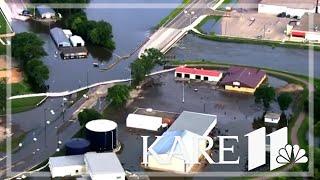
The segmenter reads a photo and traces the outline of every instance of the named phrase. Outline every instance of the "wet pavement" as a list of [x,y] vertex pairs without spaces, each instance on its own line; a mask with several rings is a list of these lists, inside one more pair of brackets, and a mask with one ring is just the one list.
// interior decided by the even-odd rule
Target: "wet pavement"
[[[116,121],[119,127],[119,140],[124,145],[122,150],[119,155],[119,159],[123,164],[124,168],[130,171],[143,171],[140,165],[142,154],[142,140],[141,135],[148,135],[152,137],[155,133],[148,131],[128,131],[125,124],[125,120],[128,113],[132,113],[137,108],[151,108],[155,110],[174,112],[180,113],[184,110],[218,115],[218,122],[216,128],[221,135],[239,135],[239,144],[229,141],[226,142],[226,146],[235,144],[235,154],[239,153],[242,158],[240,161],[240,166],[236,165],[210,165],[201,170],[205,172],[224,171],[241,171],[245,170],[246,161],[246,156],[247,152],[246,148],[247,144],[245,135],[253,130],[252,125],[253,118],[262,115],[263,109],[261,105],[256,105],[253,96],[248,94],[242,94],[227,92],[214,86],[203,83],[191,83],[185,85],[185,102],[182,104],[182,82],[174,81],[174,73],[167,73],[154,77],[155,85],[146,88],[134,102],[132,102],[128,108],[115,113],[110,111],[107,115],[107,118]],[[286,84],[286,82],[273,77],[270,77],[270,84],[276,87],[281,86]],[[226,153],[227,160],[231,160],[236,156]],[[273,109],[279,109],[276,103],[272,103]]]

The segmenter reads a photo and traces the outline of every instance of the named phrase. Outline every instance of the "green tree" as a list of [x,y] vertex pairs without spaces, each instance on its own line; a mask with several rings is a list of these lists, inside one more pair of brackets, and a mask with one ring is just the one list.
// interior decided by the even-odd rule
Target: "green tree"
[[25,72],[28,78],[28,80],[35,91],[42,91],[46,90],[45,86],[45,82],[49,77],[49,69],[42,63],[44,62],[34,59],[32,60],[31,60],[27,63],[25,68]]
[[24,33],[19,33],[15,35],[12,39],[12,51],[13,57],[20,61],[22,68],[29,60],[34,59],[38,59],[46,55],[46,53],[42,46],[43,46],[44,43],[36,34],[27,32],[22,32]]
[[78,114],[78,118],[79,122],[82,127],[88,122],[92,120],[102,119],[102,115],[100,113],[93,109],[84,109],[83,111]]
[[0,79],[0,114],[1,114],[5,113],[6,109],[6,97],[7,99],[6,95],[7,97],[6,84],[6,79],[2,78],[4,79]]
[[265,108],[268,109],[270,105],[270,102],[274,100],[275,96],[275,91],[273,87],[265,85],[258,87],[256,90],[254,94],[255,98],[255,102],[258,103],[262,102]]
[[105,47],[110,50],[114,50],[115,48],[115,44],[112,38],[113,38],[112,31],[112,26],[108,23],[104,21],[100,21],[95,24],[94,28],[89,31],[89,40],[90,40],[92,44],[98,45],[104,47]]
[[283,111],[287,110],[289,106],[292,102],[292,100],[293,100],[291,95],[289,94],[291,93],[282,93],[277,97],[279,98],[277,98],[280,109]]
[[122,106],[126,103],[130,96],[130,90],[129,86],[125,85],[116,85],[108,89],[108,91],[107,100],[110,101],[113,106],[118,107]]
[[155,48],[149,48],[151,49],[146,49],[143,54],[142,54],[140,58],[143,59],[147,59],[147,60],[152,62],[152,64],[164,65],[165,64],[164,57],[165,57],[164,54],[157,49]]

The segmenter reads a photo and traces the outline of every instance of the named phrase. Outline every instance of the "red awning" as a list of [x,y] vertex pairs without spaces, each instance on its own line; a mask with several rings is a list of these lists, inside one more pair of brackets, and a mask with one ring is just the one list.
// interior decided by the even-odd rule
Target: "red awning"
[[293,30],[291,34],[293,35],[291,36],[298,37],[305,37],[306,32],[302,31],[295,31]]
[[176,70],[177,73],[183,73],[199,75],[209,76],[218,77],[222,74],[221,73],[220,71],[212,70],[199,69],[193,68],[189,68],[181,66],[179,67],[177,67]]

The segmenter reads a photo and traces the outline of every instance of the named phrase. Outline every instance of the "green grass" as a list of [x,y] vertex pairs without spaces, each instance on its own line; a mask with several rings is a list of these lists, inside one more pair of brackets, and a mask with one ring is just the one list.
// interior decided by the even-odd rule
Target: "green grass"
[[308,117],[306,117],[298,130],[298,135],[297,133],[298,138],[299,146],[304,149],[307,150],[308,148],[308,142],[306,138],[306,135],[309,129],[308,122]]
[[11,94],[12,96],[26,94],[33,93],[31,88],[29,84],[25,81],[21,81],[23,82],[11,84],[11,85],[12,90],[11,88],[12,93]]
[[[220,36],[214,35],[208,35],[193,33],[195,34],[199,37],[205,39],[220,42],[229,42],[242,44],[246,44],[265,45],[270,46],[273,48],[279,47],[292,48],[308,49],[309,48],[309,44],[306,44],[298,42],[287,42],[275,41],[258,39],[254,39],[235,37]],[[320,46],[314,46],[314,50],[319,51],[320,51]]]
[[11,100],[12,106],[11,105],[12,109],[11,110],[13,114],[16,113],[27,111],[32,109],[38,106],[36,105],[41,102],[45,97],[43,96],[39,97],[34,97],[18,99]]
[[[23,141],[23,140],[26,136],[26,133],[23,133],[21,134],[16,137],[14,137],[12,138],[11,147],[12,152],[18,147],[19,143]],[[6,142],[7,141],[5,141],[1,143],[0,146],[0,152],[6,152],[6,147],[7,149]]]
[[170,21],[174,19],[178,14],[182,12],[185,6],[191,3],[191,0],[183,0],[182,4],[180,5],[176,8],[167,16],[162,19],[156,27],[157,28],[158,28]]
[[3,13],[1,9],[0,12],[0,34],[6,34],[7,32],[7,27],[8,25],[6,20],[4,16],[3,17]]
[[4,45],[0,43],[0,55],[6,55],[6,46],[4,46]]

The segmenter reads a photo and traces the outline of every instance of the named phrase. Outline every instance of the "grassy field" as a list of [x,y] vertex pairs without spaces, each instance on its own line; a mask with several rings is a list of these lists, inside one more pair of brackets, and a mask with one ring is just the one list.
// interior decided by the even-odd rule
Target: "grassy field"
[[7,32],[7,25],[8,25],[6,20],[4,16],[3,17],[3,13],[1,9],[0,12],[0,34],[6,34]]
[[17,83],[11,84],[11,86],[12,96],[26,94],[33,93],[30,86],[27,82],[23,81],[19,83]]
[[182,4],[180,5],[175,9],[167,16],[162,19],[156,27],[157,28],[158,28],[165,24],[173,19],[181,12],[182,12],[185,6],[191,3],[191,0],[183,0]]
[[[26,133],[23,133],[17,136],[18,137],[14,137],[12,138],[11,147],[12,151],[16,150],[17,146],[18,148],[19,143],[23,141],[23,140],[26,136]],[[7,141],[5,141],[1,143],[0,146],[0,152],[6,152],[6,147],[7,149],[6,142]]]
[[12,105],[12,109],[11,110],[13,114],[16,113],[27,111],[36,107],[37,107],[37,104],[41,102],[45,97],[41,96],[42,97],[33,97],[29,98],[17,99],[11,100]]

